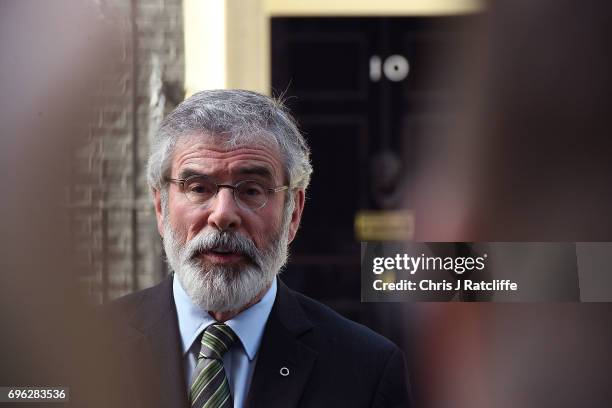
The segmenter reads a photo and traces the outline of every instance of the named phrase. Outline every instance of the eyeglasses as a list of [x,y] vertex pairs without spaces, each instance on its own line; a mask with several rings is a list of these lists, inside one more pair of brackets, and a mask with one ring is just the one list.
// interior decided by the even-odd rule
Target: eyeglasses
[[244,180],[239,182],[234,185],[224,184],[218,184],[209,177],[196,175],[183,179],[175,179],[169,178],[165,180],[179,185],[188,200],[193,204],[206,206],[210,205],[212,198],[216,196],[220,188],[228,188],[233,190],[233,197],[238,206],[243,209],[256,210],[263,208],[267,204],[270,194],[288,190],[292,187],[287,185],[271,188],[267,187],[256,181],[252,180]]

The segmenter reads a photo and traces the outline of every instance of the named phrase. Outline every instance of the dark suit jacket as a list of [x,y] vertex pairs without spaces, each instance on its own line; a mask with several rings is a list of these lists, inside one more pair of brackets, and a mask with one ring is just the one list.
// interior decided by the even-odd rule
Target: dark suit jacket
[[[393,343],[363,326],[347,320],[325,306],[291,290],[279,280],[277,296],[267,323],[260,348],[247,403],[248,407],[411,407],[407,384],[403,354]],[[142,407],[187,408],[188,404],[176,312],[172,296],[172,278],[168,277],[157,286],[127,296],[107,306],[106,314],[110,319],[114,341],[110,346],[114,355],[119,356],[117,374],[108,389],[117,396],[117,406]],[[289,369],[289,375],[283,377],[279,372],[282,367]]]

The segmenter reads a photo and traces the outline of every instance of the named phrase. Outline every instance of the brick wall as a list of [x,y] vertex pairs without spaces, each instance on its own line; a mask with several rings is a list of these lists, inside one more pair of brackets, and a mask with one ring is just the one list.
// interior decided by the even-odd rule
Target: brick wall
[[74,209],[72,220],[73,239],[82,264],[82,280],[97,303],[155,284],[166,274],[160,239],[157,232],[153,208],[146,182],[145,172],[150,140],[163,116],[183,99],[184,58],[182,0],[113,0],[105,3],[120,26],[120,47],[112,72],[97,83],[97,99],[95,115],[89,127],[86,143],[75,152],[73,163],[74,182],[69,199]]

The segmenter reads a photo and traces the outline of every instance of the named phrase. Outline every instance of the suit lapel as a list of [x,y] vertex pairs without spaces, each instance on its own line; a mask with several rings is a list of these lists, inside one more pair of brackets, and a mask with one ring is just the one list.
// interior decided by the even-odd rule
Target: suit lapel
[[185,383],[178,325],[172,293],[172,275],[159,285],[148,292],[131,321],[132,325],[139,333],[130,343],[133,355],[137,358],[141,377],[140,386],[141,401],[145,407],[175,408],[188,407],[187,390]]
[[304,313],[293,293],[279,279],[277,296],[268,320],[260,348],[258,354],[256,366],[246,406],[251,407],[292,407],[297,406],[315,361],[318,353],[303,343],[301,338],[312,330],[313,326]]

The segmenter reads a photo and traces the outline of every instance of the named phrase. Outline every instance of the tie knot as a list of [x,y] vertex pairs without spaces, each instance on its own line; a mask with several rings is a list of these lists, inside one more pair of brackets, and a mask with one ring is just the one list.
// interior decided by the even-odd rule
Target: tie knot
[[205,330],[202,336],[200,353],[199,358],[206,358],[221,359],[222,357],[230,348],[237,339],[237,337],[230,327],[222,323],[218,323],[208,326]]

